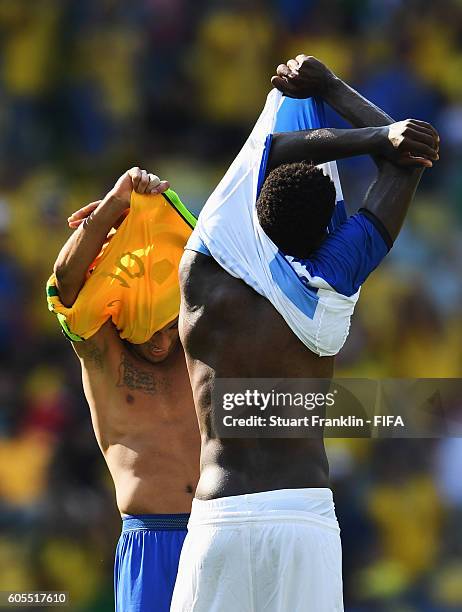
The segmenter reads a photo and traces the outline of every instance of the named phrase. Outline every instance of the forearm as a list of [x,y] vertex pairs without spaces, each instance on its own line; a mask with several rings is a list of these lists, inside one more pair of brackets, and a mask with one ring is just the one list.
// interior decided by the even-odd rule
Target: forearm
[[[368,190],[364,203],[364,207],[370,210],[384,225],[393,241],[397,238],[401,229],[423,173],[426,166],[409,167],[397,165],[386,159],[380,154],[376,153],[372,155],[378,169],[378,174]],[[365,98],[347,84],[334,76],[330,81],[325,96],[326,102],[355,127],[360,128],[364,126],[387,126],[394,123],[393,119],[381,109]],[[412,146],[416,149],[416,154],[427,154],[427,151],[417,150],[415,141]]]
[[384,111],[362,96],[362,95],[336,76],[329,77],[329,79],[324,98],[327,103],[339,114],[347,121],[356,128],[360,128],[369,126],[373,127],[389,125],[395,121]]
[[385,160],[381,160],[377,177],[368,190],[364,203],[364,207],[372,212],[384,225],[393,241],[397,238],[402,226],[422,175],[424,168],[407,169],[399,167]]
[[71,307],[84,283],[89,267],[99,253],[107,238],[108,233],[120,217],[123,212],[122,208],[123,204],[116,198],[107,196],[85,222],[73,233],[60,252],[54,266],[58,291],[62,302],[66,307]]
[[343,130],[327,128],[274,134],[272,141],[267,167],[267,172],[282,164],[304,161],[310,161],[316,164],[364,154],[379,155],[386,142],[387,137],[386,128],[369,128]]

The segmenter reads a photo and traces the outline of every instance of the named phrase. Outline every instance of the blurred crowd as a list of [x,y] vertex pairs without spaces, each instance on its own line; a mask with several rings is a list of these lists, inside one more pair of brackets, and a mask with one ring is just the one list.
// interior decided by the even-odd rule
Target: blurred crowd
[[[338,375],[358,377],[460,377],[462,354],[462,0],[385,0],[214,0],[139,0],[130,3],[117,0],[0,0],[0,590],[69,590],[75,611],[109,611],[112,607],[112,561],[119,524],[111,484],[94,438],[81,388],[78,363],[45,304],[44,286],[59,248],[68,234],[66,218],[74,209],[101,196],[125,169],[137,164],[165,177],[191,208],[197,212],[243,142],[263,104],[275,66],[300,52],[316,55],[395,118],[416,117],[434,123],[441,135],[440,163],[425,176],[402,235],[385,263],[365,285],[353,322],[351,335],[338,362]],[[462,610],[462,440],[448,438],[436,440],[333,440],[328,443],[338,515],[343,532],[346,612],[449,612]],[[343,161],[340,171],[348,207],[357,209],[374,171],[369,159]],[[329,112],[329,123],[341,125],[340,120]]]

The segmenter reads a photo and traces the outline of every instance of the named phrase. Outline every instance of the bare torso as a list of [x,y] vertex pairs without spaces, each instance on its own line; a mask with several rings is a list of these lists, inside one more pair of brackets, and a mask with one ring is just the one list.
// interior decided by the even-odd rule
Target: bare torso
[[185,350],[202,438],[201,461],[201,473],[196,495],[200,500],[283,488],[328,487],[328,465],[322,439],[222,439],[215,437],[210,427],[211,392],[216,378],[329,378],[333,375],[334,357],[317,357],[301,343],[271,304],[241,281],[229,275],[210,257],[186,250],[180,266],[180,282],[182,297],[180,316],[180,334]]
[[92,339],[74,346],[81,359],[84,391],[91,410],[91,416],[96,438],[105,458],[115,485],[118,508],[122,514],[189,513],[198,475],[199,455],[199,437],[192,396],[183,350],[179,342],[172,353],[165,361],[155,364],[139,358],[128,343],[122,342],[113,324],[107,323]]

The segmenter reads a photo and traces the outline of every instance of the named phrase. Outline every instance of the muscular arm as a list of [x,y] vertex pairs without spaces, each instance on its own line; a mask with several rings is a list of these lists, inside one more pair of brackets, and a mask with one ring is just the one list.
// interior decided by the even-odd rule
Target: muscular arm
[[343,81],[334,75],[332,75],[328,82],[324,99],[333,109],[354,127],[359,128],[369,126],[374,127],[390,125],[396,121],[388,115],[388,114],[363,96]]
[[391,124],[395,121],[381,109],[365,98],[335,75],[325,66],[314,58],[307,58],[300,67],[299,62],[306,56],[298,56],[296,60],[289,61],[288,65],[279,65],[277,75],[271,80],[275,86],[287,95],[299,98],[315,95],[322,96],[329,105],[356,128],[363,128],[370,131],[353,130],[349,139],[348,134],[349,130],[315,130],[308,132],[296,132],[274,135],[268,164],[270,170],[280,164],[309,159],[316,163],[362,154],[386,154],[386,141],[380,144],[378,135],[373,128],[382,128],[381,133],[382,137],[388,135],[383,127]]
[[[409,167],[399,166],[380,156],[392,147],[388,135],[389,127],[345,130],[323,129],[274,135],[268,163],[268,172],[283,163],[290,163],[305,160],[309,160],[316,164],[355,155],[368,154],[372,155],[378,168],[378,174],[369,189],[364,204],[384,225],[393,241],[399,233],[422,175],[424,167]],[[397,132],[398,137],[405,139],[406,130],[413,132],[426,129],[404,123]],[[432,165],[428,160],[424,159],[425,165]],[[422,131],[422,137],[426,139],[426,132]],[[393,129],[401,124],[393,124]],[[415,145],[410,144],[411,152]],[[413,138],[420,138],[419,134]]]
[[377,160],[378,174],[370,186],[365,198],[364,207],[372,212],[384,225],[393,241],[397,238],[403,224],[409,208],[425,168],[408,169],[402,168],[384,160]]
[[278,66],[277,75],[272,77],[272,84],[286,95],[296,98],[307,98],[313,96],[321,97],[339,114],[347,121],[356,128],[385,126],[394,123],[394,119],[339,78],[325,65],[314,57],[301,54],[296,58]]
[[[372,212],[385,226],[393,241],[397,238],[403,224],[421,178],[425,167],[408,167],[398,166],[383,158],[373,156],[378,169],[378,174],[370,186],[365,198],[364,207]],[[356,128],[367,126],[384,126],[393,124],[394,120],[384,111],[378,107],[336,76],[332,75],[328,80],[325,96],[325,100],[335,111]]]
[[55,263],[54,267],[60,299],[65,306],[70,307],[75,301],[85,281],[86,275],[89,267],[99,253],[111,229],[128,205],[114,196],[108,195],[91,214],[70,237],[61,250]]
[[303,161],[312,161],[315,165],[330,161],[364,154],[377,155],[381,154],[389,144],[388,137],[388,128],[367,127],[360,129],[340,129],[326,128],[273,134],[267,168],[268,172],[282,164]]
[[311,56],[299,55],[297,58],[279,66],[276,74],[272,79],[272,84],[287,95],[298,98],[304,98],[316,95],[324,98],[329,105],[356,128],[387,126],[390,147],[384,148],[380,154],[373,154],[378,170],[378,175],[369,188],[364,204],[385,226],[394,241],[401,228],[425,167],[432,167],[432,160],[438,160],[439,137],[435,129],[426,122],[411,120],[394,124],[391,117],[340,79],[320,61]]
[[[431,167],[431,160],[437,159],[437,132],[428,124],[414,120],[395,123],[391,117],[340,79],[315,58],[306,57],[296,73],[292,71],[298,63],[294,60],[289,61],[289,65],[278,66],[278,76],[273,77],[271,82],[287,95],[300,98],[316,95],[322,95],[326,102],[357,129],[353,130],[338,130],[327,128],[319,130],[301,131],[274,135],[268,165],[270,170],[281,164],[305,160],[310,160],[317,164],[346,157],[370,153],[375,158],[380,155],[403,166],[414,167],[418,164]],[[407,128],[405,134],[401,129],[405,124]],[[399,133],[400,139],[396,140],[395,132]]]
[[[378,174],[370,186],[365,198],[364,207],[372,212],[385,226],[394,241],[398,236],[423,173],[425,167],[415,168],[400,167],[386,160],[374,157],[378,170]],[[391,125],[394,121],[388,114],[363,96],[339,78],[333,75],[329,82],[326,93],[326,101],[334,110],[355,127]]]

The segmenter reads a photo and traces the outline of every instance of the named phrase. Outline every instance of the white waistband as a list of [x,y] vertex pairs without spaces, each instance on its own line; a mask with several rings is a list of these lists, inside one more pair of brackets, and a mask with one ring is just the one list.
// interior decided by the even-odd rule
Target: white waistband
[[189,528],[196,525],[271,521],[284,522],[307,521],[314,522],[338,530],[338,524],[335,513],[332,491],[327,488],[311,488],[309,489],[286,489],[219,498],[207,501],[195,499],[193,501]]

